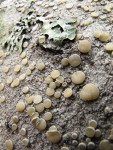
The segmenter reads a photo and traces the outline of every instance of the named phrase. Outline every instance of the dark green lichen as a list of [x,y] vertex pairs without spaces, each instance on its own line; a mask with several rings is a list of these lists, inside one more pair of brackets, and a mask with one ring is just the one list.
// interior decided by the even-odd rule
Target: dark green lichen
[[[40,33],[39,37],[41,35],[45,35],[49,41],[52,40],[54,45],[55,43],[58,46],[62,44],[64,40],[73,40],[75,38],[76,34],[76,29],[75,24],[76,20],[72,18],[67,19],[69,20],[64,19],[46,20],[46,18],[38,15],[35,14],[37,13],[31,12],[33,13],[28,14],[22,18],[20,20],[13,29],[9,37],[4,44],[5,48],[7,48],[8,51],[11,51],[15,49],[19,50],[20,54],[24,49],[23,44],[24,41],[29,40],[33,38],[33,35],[31,33],[32,27],[37,24],[40,24],[41,26]],[[29,36],[30,34],[30,38],[26,38]]]
[[72,18],[70,18],[66,20],[66,19],[50,20],[45,20],[44,18],[38,17],[39,20],[43,22],[42,30],[42,34],[47,35],[49,39],[49,40],[53,40],[54,42],[55,43],[59,45],[59,44],[63,44],[62,43],[65,39],[72,40],[75,38],[76,34],[76,29],[75,24],[76,20]]

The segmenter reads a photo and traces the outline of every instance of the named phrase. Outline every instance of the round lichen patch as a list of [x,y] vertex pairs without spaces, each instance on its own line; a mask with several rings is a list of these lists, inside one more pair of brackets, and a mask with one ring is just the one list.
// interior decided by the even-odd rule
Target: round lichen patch
[[86,84],[82,89],[80,92],[80,99],[86,101],[91,101],[97,99],[99,96],[99,91],[98,87],[94,84],[92,83],[88,83],[90,84]]
[[91,47],[91,43],[87,40],[81,40],[79,43],[78,48],[80,52],[84,53],[88,53],[90,51]]

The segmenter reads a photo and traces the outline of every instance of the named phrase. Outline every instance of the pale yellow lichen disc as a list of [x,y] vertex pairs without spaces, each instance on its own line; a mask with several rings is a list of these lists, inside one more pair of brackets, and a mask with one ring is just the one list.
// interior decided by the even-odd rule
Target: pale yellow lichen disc
[[39,117],[36,116],[36,117],[31,118],[31,122],[35,127],[38,121],[39,123]]
[[46,108],[50,108],[52,104],[51,100],[49,99],[45,99],[44,102],[44,107]]
[[79,55],[75,54],[71,55],[69,58],[69,62],[72,67],[76,67],[80,65],[81,61],[81,59]]
[[[81,22],[81,26],[87,26],[91,24],[93,22],[91,18],[87,18],[89,19],[84,20]],[[86,36],[87,36],[87,35],[86,34]]]
[[113,150],[113,145],[109,140],[105,139],[103,139],[102,141],[101,139],[99,146],[99,150]]
[[33,63],[29,65],[29,68],[31,71],[35,69],[35,62],[33,62]]
[[69,148],[68,147],[64,147],[64,146],[60,149],[63,150],[69,150]]
[[86,136],[91,138],[94,137],[95,133],[95,129],[92,127],[87,127],[85,132]]
[[24,128],[22,127],[20,131],[20,134],[23,136],[27,135],[26,134],[26,128]]
[[1,58],[4,54],[3,50],[0,50],[0,56]]
[[28,62],[27,58],[26,58],[22,60],[22,65],[27,65],[28,63]]
[[97,121],[93,120],[90,120],[88,125],[94,128],[98,127],[97,126]]
[[5,96],[0,96],[0,103],[6,102],[4,101],[6,100]]
[[47,84],[51,84],[49,83],[53,82],[53,80],[51,76],[49,74],[45,79],[45,83]]
[[6,140],[5,143],[7,150],[13,150],[13,144],[12,140],[8,139],[10,140]]
[[39,113],[37,112],[35,112],[30,116],[31,120],[36,117],[40,118],[39,117]]
[[21,74],[19,77],[19,80],[22,81],[26,78],[26,75],[25,74]]
[[45,64],[42,62],[37,64],[37,69],[41,71],[45,69]]
[[23,93],[25,94],[29,92],[29,87],[27,86],[25,86],[22,90]]
[[47,139],[48,141],[54,143],[58,143],[61,139],[61,133],[59,131],[55,130],[48,130],[46,133]]
[[20,65],[16,65],[14,68],[14,72],[17,73],[20,71],[21,67]]
[[49,13],[46,17],[46,19],[50,19],[54,17],[54,14],[52,12],[50,15]]
[[4,84],[2,83],[0,83],[0,91],[4,90]]
[[96,30],[94,33],[94,37],[97,38],[99,38],[102,33],[102,31],[100,30]]
[[20,83],[20,82],[19,78],[18,78],[14,79],[15,80],[11,83],[15,86],[13,87],[17,87]]
[[13,131],[17,130],[17,124],[12,124],[12,129]]
[[49,85],[49,86],[51,89],[55,89],[56,87],[56,83],[55,82],[51,82]]
[[11,84],[13,80],[12,76],[8,76],[10,77],[7,77],[7,84]]
[[5,66],[3,68],[3,72],[6,73],[10,72],[9,71],[9,68],[11,67]]
[[12,82],[11,85],[12,88],[16,87],[14,86],[14,82]]
[[97,12],[92,12],[91,15],[93,18],[97,18],[99,15],[99,13]]
[[82,34],[79,34],[79,32],[76,36],[76,40],[80,40],[82,38]]
[[111,11],[111,7],[110,9],[109,5],[105,5],[104,9],[105,13],[110,13]]
[[29,139],[25,138],[22,140],[24,145],[27,146],[28,146],[29,142]]
[[102,32],[100,36],[99,35],[99,40],[103,42],[106,42],[110,40],[111,39],[111,35],[107,32]]
[[101,136],[102,134],[100,130],[98,129],[96,129],[95,132],[95,137],[97,137],[97,138]]
[[55,125],[51,125],[53,126],[50,126],[49,130],[54,130],[55,131],[56,130],[57,132],[57,127]]
[[83,83],[85,79],[85,75],[84,72],[80,71],[78,71],[74,72],[71,76],[71,79],[73,83],[78,84],[79,84]]
[[61,83],[57,80],[55,81],[56,87],[60,87]]
[[28,115],[31,116],[35,113],[35,108],[33,107],[28,107],[27,110]]
[[20,59],[21,57],[22,59],[26,57],[26,52],[22,52],[20,55]]
[[87,40],[81,40],[78,45],[78,48],[80,52],[84,53],[88,53],[90,51],[91,47],[91,43]]
[[55,90],[50,88],[47,88],[46,93],[49,97],[50,96],[54,95]]
[[92,83],[88,83],[90,84],[86,84],[82,89],[80,92],[80,99],[84,100],[85,101],[91,101],[97,99],[99,96],[99,91],[98,87],[94,84]]
[[42,102],[42,96],[40,95],[35,95],[33,100],[34,104],[38,104]]
[[71,9],[73,7],[73,3],[67,3],[66,5],[66,9]]
[[45,120],[42,118],[39,120],[39,123],[37,125],[38,130],[42,130],[41,131],[45,129],[47,125]]
[[16,111],[19,112],[23,112],[25,108],[25,103],[23,101],[19,101],[16,105]]
[[54,97],[58,99],[59,98],[61,97],[61,91],[57,91],[54,93]]
[[53,79],[55,79],[59,77],[60,75],[60,71],[58,70],[53,70],[50,74]]
[[67,0],[59,0],[57,1],[58,5],[65,3]]
[[44,105],[45,104],[41,103],[37,105],[36,104],[36,109],[39,113],[44,111]]
[[60,76],[56,79],[56,81],[57,83],[62,84],[64,81],[64,77]]
[[104,47],[106,51],[113,51],[113,43],[107,43]]
[[46,112],[43,117],[43,120],[44,118],[47,122],[48,121],[52,119],[52,113],[50,112]]
[[41,35],[43,36],[39,36],[39,43],[42,43],[40,44],[45,43],[45,36]]
[[19,119],[17,115],[16,115],[12,117],[12,121],[15,123],[18,123]]
[[67,98],[71,96],[72,96],[73,92],[71,88],[66,88],[63,93],[65,98]]
[[26,96],[26,98],[25,98],[27,103],[30,104],[32,104],[34,99],[34,96]]
[[62,66],[67,66],[69,63],[68,58],[63,58],[61,61]]
[[32,73],[30,69],[28,68],[26,71],[26,75],[28,75],[28,76],[32,74],[30,73]]
[[42,6],[43,1],[42,3],[42,1],[37,1],[36,5],[38,6]]

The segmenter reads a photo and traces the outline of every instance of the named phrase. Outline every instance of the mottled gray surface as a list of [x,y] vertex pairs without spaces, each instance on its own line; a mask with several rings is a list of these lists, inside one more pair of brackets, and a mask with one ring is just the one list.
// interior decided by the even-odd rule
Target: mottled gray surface
[[[27,77],[25,81],[21,82],[20,86],[13,89],[7,86],[6,81],[7,76],[12,74],[12,76],[17,77],[22,73],[24,73],[28,66],[24,67],[21,64],[22,68],[21,72],[16,76],[13,71],[14,66],[21,63],[18,52],[11,52],[11,55],[6,57],[4,60],[4,64],[0,67],[0,71],[1,81],[5,83],[5,87],[4,91],[0,93],[0,95],[5,95],[7,101],[1,105],[0,108],[0,149],[5,150],[5,146],[4,144],[5,140],[11,138],[14,143],[15,150],[60,150],[63,145],[68,146],[70,150],[77,150],[77,147],[72,145],[72,139],[70,134],[74,131],[78,133],[78,142],[84,141],[85,143],[86,138],[84,135],[89,119],[95,119],[98,123],[98,127],[102,132],[102,138],[96,139],[92,139],[96,144],[96,150],[99,150],[98,146],[101,139],[107,138],[109,136],[110,130],[113,126],[112,112],[107,116],[105,116],[104,111],[105,107],[108,106],[112,109],[113,102],[112,98],[113,94],[113,74],[111,60],[112,62],[112,56],[104,51],[103,47],[104,43],[100,42],[93,37],[93,33],[96,29],[100,29],[108,31],[112,34],[112,24],[107,20],[103,21],[99,19],[93,19],[93,23],[88,26],[82,27],[79,24],[78,29],[78,33],[83,34],[84,39],[88,39],[91,41],[92,45],[91,51],[87,54],[83,54],[79,53],[77,49],[78,41],[68,44],[64,48],[64,53],[59,55],[48,51],[44,51],[39,47],[33,46],[32,48],[33,42],[37,42],[38,34],[36,34],[26,50],[28,60],[29,64],[33,61],[37,62],[43,61],[46,65],[46,69],[41,72],[37,70],[33,71],[32,75]],[[57,100],[53,97],[49,98],[52,100],[52,108],[48,109],[53,113],[53,119],[46,124],[48,124],[47,129],[52,125],[56,125],[59,131],[63,134],[68,133],[69,135],[67,138],[63,138],[60,143],[56,144],[52,144],[48,142],[45,136],[45,133],[47,130],[40,132],[32,126],[29,118],[27,115],[26,110],[22,113],[16,113],[15,108],[16,103],[20,100],[25,100],[25,95],[23,95],[21,88],[28,84],[30,90],[30,94],[40,93],[43,97],[43,99],[47,98],[45,93],[46,89],[46,85],[44,83],[44,78],[50,73],[52,69],[57,69],[61,70],[61,75],[67,80],[74,71],[79,70],[83,70],[86,74],[86,79],[84,83],[79,86],[75,86],[71,83],[68,83],[67,87],[73,86],[73,95],[70,99],[66,99],[62,96]],[[60,16],[61,18],[66,17],[77,16],[77,20],[79,23],[91,16],[89,12],[85,12],[81,9],[76,9],[76,4],[81,2],[72,0],[74,7],[70,10],[65,10],[65,4],[58,5],[58,9],[54,10],[50,7],[51,8],[46,8],[33,5],[38,10],[39,14],[43,14],[47,11],[51,13],[56,17]],[[85,84],[90,82],[95,83],[99,88],[100,92],[100,96],[97,101],[91,102],[90,103],[84,102],[79,99],[79,91]],[[22,12],[18,13],[15,8],[15,4],[13,1],[10,10],[8,4],[12,2],[7,0],[3,5],[8,7],[4,8],[6,12],[3,19],[13,26],[13,16],[13,15],[18,17],[14,19],[16,23],[19,19]],[[67,57],[74,53],[78,53],[81,57],[82,62],[79,67],[75,68],[68,66],[64,68],[62,67],[60,62],[63,57]],[[14,132],[10,129],[6,128],[5,123],[6,121],[10,122],[11,117],[15,114],[18,114],[20,120],[18,124],[18,130]],[[25,148],[22,143],[22,138],[18,131],[23,126],[27,127],[27,137],[29,137],[31,144],[29,148]],[[9,65],[11,66],[10,70],[7,75],[2,72],[2,67],[5,65]],[[101,13],[102,7],[98,2],[94,7]],[[51,1],[42,1],[45,3],[49,3]],[[109,20],[111,14],[107,14]],[[55,0],[55,5],[57,4]],[[28,6],[26,2],[26,7]],[[113,38],[110,40],[113,41]]]

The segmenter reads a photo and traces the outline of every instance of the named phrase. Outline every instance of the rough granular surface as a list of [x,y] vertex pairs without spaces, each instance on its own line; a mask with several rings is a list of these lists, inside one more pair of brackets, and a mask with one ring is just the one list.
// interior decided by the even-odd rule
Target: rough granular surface
[[[32,0],[7,0],[0,2],[0,13],[2,16],[0,26],[0,90],[0,150],[12,149],[8,147],[8,142],[13,144],[13,149],[16,150],[84,150],[113,150],[113,102],[112,98],[113,94],[113,73],[112,50],[108,53],[105,48],[106,44],[113,42],[112,32],[113,12],[112,14],[113,3],[112,1],[104,0],[86,0],[82,1],[66,0],[53,0],[55,1],[45,0],[40,1]],[[75,38],[72,40],[65,38],[64,39],[63,43],[55,43],[42,33],[41,27],[46,22],[37,23],[37,16],[43,18],[48,21],[58,19],[64,20],[64,18],[70,21],[73,17],[76,21],[72,22],[69,26],[73,27],[74,22],[74,31],[72,27],[72,33],[74,32]],[[82,77],[77,76],[79,81],[74,83],[71,78],[73,73],[81,70],[85,80],[81,81]],[[79,48],[79,44],[82,40],[91,42],[89,47],[86,42],[83,44],[87,47],[83,47],[81,52]],[[57,32],[63,32],[61,23],[56,31],[56,35],[51,36],[56,38]],[[49,29],[48,35],[54,31],[51,31],[57,27]],[[90,86],[85,89],[83,88],[89,83],[94,86]],[[6,44],[4,48],[4,42],[10,43],[11,48]],[[82,98],[80,98],[80,93],[82,89]],[[18,38],[17,43],[15,43],[16,38]],[[59,39],[54,39],[55,41],[59,41]],[[86,53],[82,52],[86,49]],[[32,20],[33,15],[37,15],[33,18]],[[17,71],[15,72],[15,66]],[[81,84],[75,84],[79,82]],[[26,24],[23,23],[25,20]]]

